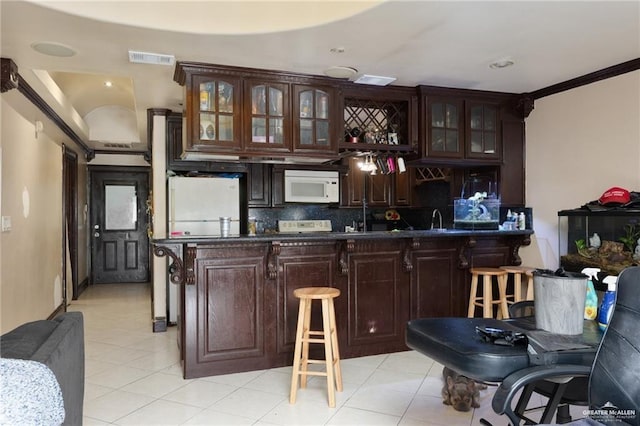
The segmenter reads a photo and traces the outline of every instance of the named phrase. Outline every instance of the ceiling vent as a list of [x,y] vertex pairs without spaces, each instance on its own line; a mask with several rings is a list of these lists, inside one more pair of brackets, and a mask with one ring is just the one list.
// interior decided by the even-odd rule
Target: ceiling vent
[[365,74],[354,80],[354,83],[360,84],[364,84],[380,86],[385,86],[391,83],[396,80],[396,78],[390,77],[370,75]]
[[165,65],[170,66],[175,63],[175,56],[171,55],[134,51],[128,50],[130,63],[138,63],[158,65]]
[[110,148],[117,148],[130,149],[132,148],[132,144],[120,143],[102,142],[105,147]]

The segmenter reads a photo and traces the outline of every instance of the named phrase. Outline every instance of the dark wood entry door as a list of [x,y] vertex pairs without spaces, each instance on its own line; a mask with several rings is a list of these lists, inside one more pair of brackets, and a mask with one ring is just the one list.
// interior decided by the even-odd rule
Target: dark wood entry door
[[91,207],[92,269],[93,283],[147,282],[149,278],[149,241],[147,232],[148,216],[146,207],[149,190],[149,173],[145,171],[91,171]]

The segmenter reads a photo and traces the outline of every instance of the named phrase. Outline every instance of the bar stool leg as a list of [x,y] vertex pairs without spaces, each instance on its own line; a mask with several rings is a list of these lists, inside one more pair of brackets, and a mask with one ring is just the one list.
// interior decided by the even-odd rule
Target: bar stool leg
[[341,392],[343,388],[340,359],[340,355],[337,336],[337,327],[335,319],[335,313],[333,301],[332,299],[329,304],[329,312],[331,327],[332,344],[334,363],[335,373],[336,389]]
[[507,280],[508,274],[506,274],[497,277],[498,281],[499,297],[499,307],[501,311],[501,319],[508,319],[509,317],[507,299],[506,293],[507,287]]
[[307,384],[307,375],[309,360],[309,340],[311,337],[311,323],[312,299],[301,299],[301,304],[303,301],[305,306],[304,313],[303,336],[302,350],[301,371],[300,388],[306,388]]
[[513,273],[514,281],[514,303],[522,300],[522,285],[521,274],[519,273],[515,273],[514,275]]
[[305,309],[305,302],[304,299],[299,301],[299,311],[296,332],[296,340],[294,352],[293,366],[290,396],[290,403],[295,404],[298,386],[298,382],[300,369],[302,346],[302,341],[304,329]]
[[323,330],[323,336],[325,351],[325,357],[327,381],[327,385],[329,404],[330,407],[335,407],[335,388],[334,367],[334,363],[332,349],[332,326],[329,311],[329,305],[330,299],[322,299]]
[[478,276],[477,274],[473,274],[472,276],[470,293],[468,311],[468,318],[473,318],[475,315],[475,302],[477,295]]
[[533,280],[533,276],[528,274],[527,275],[527,300],[534,300],[534,295]]
[[484,275],[483,280],[483,318],[493,318],[492,288],[492,277],[489,275]]

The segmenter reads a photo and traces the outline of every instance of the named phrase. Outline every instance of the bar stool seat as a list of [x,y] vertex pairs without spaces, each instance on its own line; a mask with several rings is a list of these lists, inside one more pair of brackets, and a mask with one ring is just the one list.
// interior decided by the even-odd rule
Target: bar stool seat
[[[525,300],[533,300],[534,297],[533,292],[533,272],[535,268],[524,266],[502,266],[499,268],[513,275],[514,288],[513,297],[513,303]],[[522,288],[523,276],[525,277],[526,293],[524,298],[522,294]]]
[[[493,318],[493,306],[498,305],[497,317],[504,319],[509,318],[508,309],[508,303],[506,291],[508,273],[502,269],[489,267],[479,267],[469,269],[472,275],[468,311],[468,317],[471,318],[475,317],[475,308],[481,306],[484,318]],[[493,277],[496,277],[499,296],[497,300],[493,300]],[[478,296],[478,281],[480,276],[483,276],[482,296]]]
[[[329,287],[306,287],[294,290],[293,295],[300,299],[296,336],[290,396],[290,403],[295,404],[299,380],[301,388],[305,388],[307,383],[307,376],[327,376],[328,403],[330,407],[335,407],[335,390],[342,391],[343,389],[334,306],[333,299],[340,295],[340,290]],[[310,330],[312,300],[321,300],[322,307],[323,331]],[[325,360],[320,360],[309,359],[309,343],[323,343],[325,350]],[[308,364],[325,364],[325,371],[308,371]]]

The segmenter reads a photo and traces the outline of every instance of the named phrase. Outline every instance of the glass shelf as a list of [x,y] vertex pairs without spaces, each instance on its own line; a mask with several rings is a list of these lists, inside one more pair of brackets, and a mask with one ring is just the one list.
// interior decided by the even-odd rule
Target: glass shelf
[[251,87],[251,143],[275,144],[284,145],[284,93],[282,89],[261,84]]
[[234,109],[233,102],[233,94],[234,88],[232,84],[224,81],[210,80],[199,84],[200,95],[199,110],[200,108],[199,121],[200,126],[199,135],[199,140],[204,141],[214,142],[221,141],[233,141],[234,137],[233,118]]

